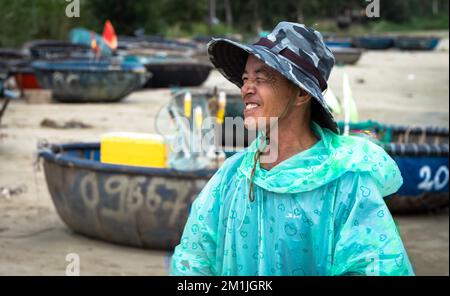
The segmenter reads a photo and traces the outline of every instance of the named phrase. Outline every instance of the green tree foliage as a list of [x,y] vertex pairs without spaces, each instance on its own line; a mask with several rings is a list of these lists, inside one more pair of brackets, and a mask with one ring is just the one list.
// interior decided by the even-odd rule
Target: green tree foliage
[[34,39],[67,39],[68,32],[71,28],[82,25],[89,26],[91,25],[90,11],[86,7],[86,0],[80,0],[80,18],[68,18],[65,11],[68,3],[63,0],[0,0],[0,46],[19,46],[25,42]]
[[[312,26],[319,20],[328,20],[333,24],[337,15],[342,14],[346,9],[363,12],[368,3],[364,0],[249,0],[245,1],[229,0],[227,10],[225,0],[215,0],[217,18],[222,22],[212,27],[208,27],[208,0],[80,0],[80,18],[68,18],[64,13],[69,0],[0,0],[0,46],[20,46],[23,42],[34,39],[66,39],[71,28],[79,26],[84,26],[101,34],[105,20],[110,19],[119,35],[133,35],[136,29],[144,29],[146,34],[174,35],[222,34],[228,32],[236,32],[246,35],[254,35],[257,30],[268,30],[281,20],[303,22]],[[384,25],[391,23],[407,26],[412,23],[423,24],[417,19],[436,19],[436,15],[444,16],[448,26],[448,0],[380,0],[381,8],[381,19],[365,19],[367,23]],[[226,22],[228,10],[228,20],[232,20],[232,27],[227,26]],[[435,21],[430,27],[444,23]]]
[[119,0],[89,0],[86,7],[90,12],[95,21],[96,25],[97,31],[101,31],[104,23],[108,18],[113,24],[118,35],[132,35],[136,29],[143,29],[148,32],[154,33],[159,32],[162,27],[164,19],[161,16],[161,10],[164,6],[164,1]]

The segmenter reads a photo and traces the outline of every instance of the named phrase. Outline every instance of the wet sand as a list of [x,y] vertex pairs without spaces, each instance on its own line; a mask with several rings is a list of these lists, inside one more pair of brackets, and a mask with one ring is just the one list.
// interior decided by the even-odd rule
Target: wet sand
[[[167,275],[169,252],[142,249],[120,246],[87,238],[70,231],[59,218],[49,195],[42,170],[34,166],[37,143],[44,140],[53,143],[98,141],[102,133],[114,131],[155,132],[154,120],[162,106],[169,101],[169,89],[137,91],[120,103],[108,104],[65,104],[59,103],[36,105],[28,104],[22,99],[11,103],[3,118],[0,133],[0,187],[15,188],[24,184],[27,190],[10,198],[0,197],[0,275],[64,275],[66,268],[66,254],[77,253],[80,257],[81,275]],[[386,123],[447,126],[449,122],[449,60],[447,39],[443,50],[428,52],[368,51],[355,66],[336,67],[331,75],[329,84],[337,96],[342,95],[342,76],[345,70],[348,74],[361,120],[372,119]],[[446,211],[442,213],[407,216],[395,216],[407,251],[418,275],[449,275],[449,215]],[[40,122],[46,118],[62,123],[73,119],[91,125],[89,129],[57,129],[40,127]],[[213,71],[203,86],[235,89],[218,72]]]

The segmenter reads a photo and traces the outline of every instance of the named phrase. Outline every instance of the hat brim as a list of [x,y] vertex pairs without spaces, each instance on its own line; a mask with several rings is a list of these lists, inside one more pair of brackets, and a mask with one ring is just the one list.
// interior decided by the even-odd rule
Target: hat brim
[[212,63],[223,76],[236,85],[241,88],[243,84],[242,77],[249,54],[253,55],[264,62],[270,67],[307,92],[313,97],[312,112],[312,119],[323,127],[327,128],[336,133],[340,133],[338,127],[331,112],[326,103],[319,85],[316,79],[311,75],[294,65],[288,60],[282,56],[274,53],[264,46],[256,45],[245,45],[226,39],[219,38],[211,40],[208,44],[208,54]]

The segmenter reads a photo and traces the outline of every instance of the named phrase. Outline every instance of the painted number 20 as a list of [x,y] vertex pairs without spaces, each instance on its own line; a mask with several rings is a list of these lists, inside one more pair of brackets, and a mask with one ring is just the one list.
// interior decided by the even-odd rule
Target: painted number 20
[[448,167],[444,166],[440,166],[436,172],[433,179],[431,168],[428,166],[423,166],[420,170],[420,177],[424,180],[418,184],[418,189],[429,191],[433,189],[437,191],[442,189],[448,184],[449,178],[449,172]]

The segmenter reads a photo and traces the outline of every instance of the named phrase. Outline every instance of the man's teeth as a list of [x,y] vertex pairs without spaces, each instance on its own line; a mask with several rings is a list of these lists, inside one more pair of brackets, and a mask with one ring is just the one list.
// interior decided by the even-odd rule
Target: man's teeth
[[246,104],[246,108],[244,109],[248,110],[258,107],[258,104],[250,103],[248,104]]

